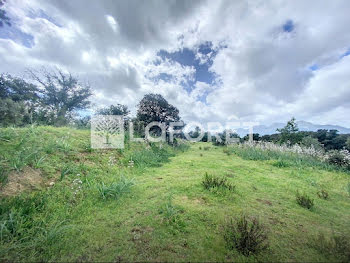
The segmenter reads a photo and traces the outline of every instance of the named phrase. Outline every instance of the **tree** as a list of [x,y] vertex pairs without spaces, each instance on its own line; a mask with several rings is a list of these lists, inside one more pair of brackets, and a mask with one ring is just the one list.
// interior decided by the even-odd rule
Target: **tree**
[[0,77],[0,124],[3,126],[14,125],[18,126],[28,124],[33,122],[33,117],[35,114],[35,110],[38,104],[39,97],[38,94],[39,91],[35,85],[31,84],[20,78],[9,75],[2,74]]
[[349,151],[350,149],[350,137],[348,137],[346,142],[346,146]]
[[38,100],[39,96],[38,97],[39,90],[34,84],[26,82],[24,79],[18,77],[14,77],[8,74],[1,74],[0,77],[0,98],[3,99],[10,99],[16,102],[21,101],[29,102],[33,102]]
[[118,104],[115,106],[116,105],[111,105],[111,106],[99,109],[98,109],[96,113],[99,115],[123,115],[125,118],[130,112],[127,107],[126,105]]
[[[168,103],[169,102],[159,94],[146,94],[143,98],[138,105],[137,118],[138,120],[146,125],[154,121],[160,122],[165,124],[167,130],[168,130],[170,122],[176,122],[180,120],[179,114],[179,110],[174,106]],[[153,127],[151,130],[152,133],[159,134],[161,129],[157,127]]]
[[309,148],[314,148],[316,150],[323,151],[324,149],[322,145],[317,139],[312,137],[313,136],[307,136],[302,138],[301,145],[302,145]]
[[2,9],[1,8],[4,4],[5,0],[0,0],[0,23],[0,27],[3,27],[4,23],[5,24],[9,26],[11,26],[10,19],[6,14],[6,11]]
[[295,144],[300,142],[301,138],[300,134],[298,134],[299,129],[295,121],[295,120],[294,116],[290,121],[288,121],[285,127],[280,129],[277,129],[277,132],[280,132],[281,136],[280,142],[282,143],[286,143]]
[[66,74],[59,70],[51,72],[44,71],[43,77],[39,77],[35,72],[30,72],[34,80],[36,80],[40,88],[40,99],[44,107],[43,111],[46,111],[47,116],[51,116],[50,123],[57,125],[63,125],[68,123],[72,118],[75,111],[86,109],[90,104],[89,97],[92,95],[91,86],[81,84],[76,77],[72,76],[70,73]]

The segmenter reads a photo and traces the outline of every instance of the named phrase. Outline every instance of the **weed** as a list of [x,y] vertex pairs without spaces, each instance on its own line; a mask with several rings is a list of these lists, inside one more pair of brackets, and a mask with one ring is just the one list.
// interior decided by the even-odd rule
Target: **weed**
[[200,153],[200,157],[203,157],[203,155],[204,154]]
[[314,246],[319,252],[331,255],[337,257],[340,262],[349,262],[350,260],[350,241],[349,236],[344,233],[338,233],[332,232],[332,234],[327,238],[324,233],[319,233],[315,239],[314,237],[314,243],[313,241]]
[[98,190],[102,198],[105,199],[111,198],[114,199],[118,199],[124,194],[130,192],[131,187],[134,185],[134,180],[130,179],[125,178],[127,177],[121,176],[118,182],[115,182],[111,184],[107,185],[106,186],[103,182],[98,186]]
[[184,230],[185,224],[185,223],[181,218],[181,214],[183,214],[184,210],[180,207],[172,203],[172,197],[169,197],[167,202],[161,206],[159,210],[159,214],[163,216],[163,223],[164,221],[166,225],[169,225],[173,227],[175,231],[178,230]]
[[210,175],[207,173],[205,173],[205,175],[202,181],[202,185],[203,185],[205,189],[209,190],[214,189],[226,189],[230,191],[234,191],[235,189],[235,185],[231,184],[233,183],[228,182],[227,178],[223,177],[213,176],[215,175]]
[[310,209],[314,206],[314,200],[310,198],[307,194],[303,193],[305,194],[300,194],[298,191],[296,195],[296,200],[299,205],[305,208]]
[[244,214],[239,218],[231,219],[225,224],[224,229],[224,238],[226,242],[228,249],[232,250],[236,249],[237,250],[244,255],[247,256],[261,252],[268,248],[267,238],[268,239],[266,228],[261,224],[257,218],[248,219]]
[[207,151],[211,148],[208,146],[207,146],[202,149],[206,151]]
[[348,182],[346,189],[348,193],[348,194],[350,198],[350,182]]
[[40,166],[44,161],[47,157],[47,155],[45,155],[39,156],[41,155],[37,153],[37,154],[34,155],[34,159],[32,163],[34,167],[35,168],[39,168]]
[[284,160],[280,159],[279,159],[273,163],[271,164],[274,166],[280,168],[285,168],[290,166],[290,164]]
[[223,149],[223,152],[229,156],[230,154],[231,156],[231,152],[227,147]]
[[319,197],[320,198],[327,200],[329,196],[328,192],[326,190],[322,189],[318,191],[317,194]]

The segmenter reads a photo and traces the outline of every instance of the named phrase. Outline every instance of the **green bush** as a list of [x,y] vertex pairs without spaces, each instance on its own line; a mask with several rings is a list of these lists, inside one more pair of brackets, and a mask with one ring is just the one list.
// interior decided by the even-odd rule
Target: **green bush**
[[327,155],[327,159],[328,163],[341,167],[345,169],[350,170],[350,155],[349,151],[345,150],[339,150],[341,151],[335,150],[331,150]]
[[124,161],[126,165],[127,165],[130,160],[132,160],[135,166],[139,168],[152,167],[157,167],[161,165],[163,163],[169,161],[169,157],[174,156],[174,152],[170,146],[166,145],[158,145],[153,143],[145,147],[143,147],[138,150],[133,151],[127,155],[125,160]]
[[326,235],[322,233],[319,233],[316,238],[315,238],[313,243],[315,247],[319,252],[336,257],[339,262],[350,262],[350,240],[349,236],[345,233],[337,233],[333,232],[329,237],[326,237]]
[[226,189],[230,191],[234,191],[235,189],[235,185],[231,184],[233,183],[228,182],[227,178],[223,177],[213,176],[215,175],[210,175],[207,173],[205,173],[205,175],[202,181],[202,184],[204,188],[208,190],[215,189]]
[[266,228],[256,218],[248,219],[244,214],[239,218],[231,219],[225,224],[224,229],[224,240],[225,238],[227,248],[231,250],[235,249],[244,255],[247,256],[261,252],[268,248],[268,244],[267,242],[268,238]]
[[305,208],[310,209],[314,206],[314,200],[310,198],[307,194],[303,193],[305,194],[300,194],[298,191],[296,195],[296,200],[299,205]]
[[272,165],[279,168],[283,168],[290,167],[290,164],[284,160],[280,159],[278,159],[278,160],[272,163]]
[[130,179],[125,178],[127,177],[121,176],[119,181],[108,185],[106,185],[102,182],[98,187],[98,191],[101,196],[103,199],[107,199],[111,198],[114,199],[118,199],[124,194],[130,192],[131,188],[134,184],[134,180]]

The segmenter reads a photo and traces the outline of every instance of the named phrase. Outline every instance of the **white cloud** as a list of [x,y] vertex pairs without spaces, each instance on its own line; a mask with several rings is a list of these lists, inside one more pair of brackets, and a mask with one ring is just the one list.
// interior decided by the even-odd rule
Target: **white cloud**
[[[179,108],[181,114],[186,121],[194,120],[199,121],[218,120],[223,122],[233,115],[244,120],[267,122],[282,121],[294,116],[299,119],[350,126],[348,117],[350,93],[349,57],[339,58],[350,46],[350,35],[346,33],[350,21],[350,4],[347,0],[327,1],[255,1],[119,1],[109,0],[88,2],[81,0],[72,1],[50,0],[35,0],[28,2],[14,0],[7,3],[8,12],[13,19],[15,27],[34,38],[34,45],[30,48],[9,39],[0,39],[0,71],[21,75],[26,68],[39,68],[43,66],[60,67],[75,73],[85,80],[89,80],[95,90],[94,103],[101,104],[126,103],[132,110],[145,93],[152,92],[163,94],[168,100]],[[220,80],[211,85],[203,82],[195,82],[192,93],[185,89],[182,83],[195,80],[196,68],[156,56],[159,50],[164,49],[170,52],[186,47],[194,51],[201,64],[208,63],[212,54],[205,55],[198,52],[198,46],[209,40],[218,52],[210,69]],[[292,32],[283,32],[283,25],[290,20],[293,26]],[[314,64],[321,68],[314,72],[308,68]],[[159,73],[172,77],[159,79]],[[50,19],[40,15],[43,11]]]

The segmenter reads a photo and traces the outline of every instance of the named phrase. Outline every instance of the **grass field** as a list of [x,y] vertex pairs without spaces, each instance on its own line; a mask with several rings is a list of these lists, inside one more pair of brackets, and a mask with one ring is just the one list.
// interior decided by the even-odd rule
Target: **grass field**
[[[176,148],[164,145],[127,144],[125,150],[92,150],[89,146],[89,132],[65,128],[37,127],[21,129],[2,129],[0,134],[1,174],[3,184],[0,203],[0,260],[23,261],[242,261],[246,262],[265,261],[346,261],[348,247],[341,249],[334,248],[326,240],[339,233],[350,235],[350,198],[347,188],[350,178],[347,173],[310,165],[286,165],[277,160],[252,160],[242,159],[237,152],[214,146],[208,143],[196,143]],[[227,248],[224,237],[226,220],[242,215],[257,218],[267,228],[269,248],[265,251],[247,256]],[[233,192],[219,189],[206,190],[201,183],[206,173],[227,178],[228,182],[235,186]],[[310,196],[314,201],[314,206],[309,210],[296,203],[297,192]],[[328,199],[320,198],[317,194],[322,189],[329,194]],[[319,238],[320,233],[325,236],[325,240]]]

